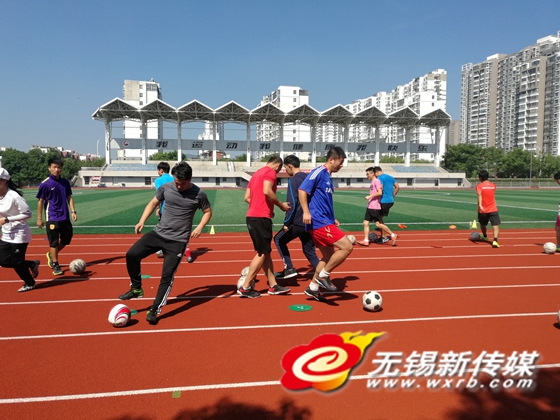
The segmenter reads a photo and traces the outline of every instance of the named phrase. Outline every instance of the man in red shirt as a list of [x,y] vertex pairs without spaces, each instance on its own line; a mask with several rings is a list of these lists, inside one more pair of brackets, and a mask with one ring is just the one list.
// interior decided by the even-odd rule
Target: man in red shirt
[[276,195],[277,186],[276,177],[283,164],[282,158],[274,156],[268,160],[267,164],[252,176],[245,193],[244,200],[250,205],[246,217],[247,226],[257,254],[250,263],[250,267],[243,286],[238,289],[238,293],[243,297],[254,298],[260,297],[260,293],[252,288],[251,284],[262,267],[269,284],[268,293],[273,295],[289,293],[290,289],[277,284],[274,273],[271,255],[271,243],[273,235],[272,222],[275,205],[283,211],[289,210],[289,204],[281,202]]
[[493,237],[492,247],[499,248],[500,246],[498,242],[499,224],[501,223],[495,198],[496,185],[488,180],[489,175],[487,170],[481,170],[478,175],[480,183],[476,187],[476,191],[478,198],[478,220],[481,226],[482,238],[483,240],[488,241],[487,232],[487,224],[490,222],[492,226],[494,238]]

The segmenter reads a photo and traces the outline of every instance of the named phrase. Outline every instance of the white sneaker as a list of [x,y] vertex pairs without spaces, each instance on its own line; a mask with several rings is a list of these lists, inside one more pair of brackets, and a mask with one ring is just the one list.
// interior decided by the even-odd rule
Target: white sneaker
[[17,291],[19,292],[25,292],[33,289],[37,286],[36,285],[30,286],[26,284]]
[[160,250],[156,252],[156,256],[159,258],[164,258],[164,255],[162,250]]

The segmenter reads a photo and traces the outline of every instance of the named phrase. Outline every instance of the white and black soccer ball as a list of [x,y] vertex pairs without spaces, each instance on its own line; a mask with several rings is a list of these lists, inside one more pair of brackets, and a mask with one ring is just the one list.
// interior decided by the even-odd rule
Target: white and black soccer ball
[[381,294],[375,291],[367,291],[363,296],[363,306],[366,310],[375,312],[381,310],[383,301]]

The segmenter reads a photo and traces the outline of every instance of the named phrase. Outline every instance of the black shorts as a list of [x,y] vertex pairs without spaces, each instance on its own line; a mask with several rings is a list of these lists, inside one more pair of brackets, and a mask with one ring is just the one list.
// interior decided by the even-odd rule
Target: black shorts
[[247,217],[246,220],[247,227],[253,243],[255,251],[260,255],[265,254],[270,254],[272,250],[271,247],[271,243],[273,235],[272,220],[269,218]]
[[394,205],[394,202],[390,202],[392,203],[381,203],[382,211],[381,209],[382,215],[383,216],[388,216],[390,208]]
[[478,220],[481,225],[481,226],[485,226],[490,222],[491,226],[496,226],[501,224],[501,221],[498,212],[493,212],[489,213],[478,213]]
[[380,209],[371,209],[367,208],[365,213],[364,220],[369,222],[373,221],[374,222],[378,222],[383,223],[383,217],[382,210]]
[[67,245],[71,242],[73,235],[73,227],[71,221],[46,221],[46,228],[47,236],[49,243],[50,247],[56,248],[60,245]]

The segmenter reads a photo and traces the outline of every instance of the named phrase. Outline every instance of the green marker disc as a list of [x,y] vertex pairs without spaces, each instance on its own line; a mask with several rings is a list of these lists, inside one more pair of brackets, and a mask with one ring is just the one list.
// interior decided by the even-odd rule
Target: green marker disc
[[300,312],[310,311],[312,308],[312,306],[304,304],[300,304],[296,305],[292,305],[288,308],[293,311]]
[[134,309],[131,309],[130,312],[131,312],[131,316],[138,314],[138,311]]
[[142,280],[143,279],[147,279],[151,278],[151,275],[141,275]]

